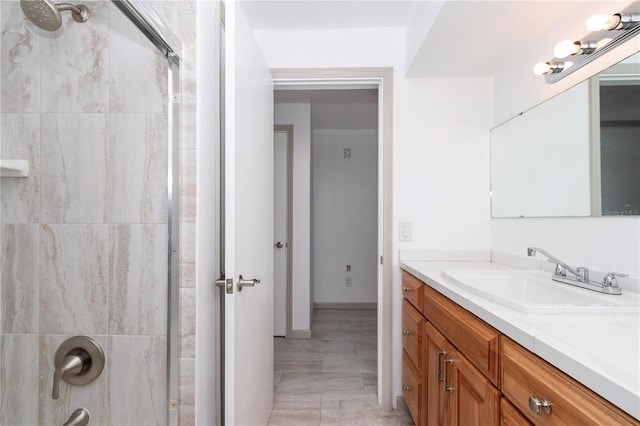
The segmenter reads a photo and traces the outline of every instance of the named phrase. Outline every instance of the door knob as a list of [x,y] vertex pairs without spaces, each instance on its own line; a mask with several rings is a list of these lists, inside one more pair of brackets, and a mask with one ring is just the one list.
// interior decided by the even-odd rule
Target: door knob
[[244,287],[252,287],[256,284],[261,283],[260,279],[253,279],[245,280],[242,275],[239,275],[238,284],[237,282],[238,292],[242,291],[243,286]]
[[278,241],[274,246],[276,248],[281,249],[285,246],[284,245],[282,242]]
[[97,341],[90,337],[86,336],[74,336],[63,342],[57,350],[54,359],[54,367],[55,367],[53,384],[52,399],[59,399],[59,389],[61,380],[69,384],[78,386],[88,384],[97,378],[101,373],[104,367],[105,361],[104,351],[101,345]]
[[62,426],[86,426],[89,422],[90,418],[90,414],[88,410],[84,408],[80,408],[75,410],[69,418]]

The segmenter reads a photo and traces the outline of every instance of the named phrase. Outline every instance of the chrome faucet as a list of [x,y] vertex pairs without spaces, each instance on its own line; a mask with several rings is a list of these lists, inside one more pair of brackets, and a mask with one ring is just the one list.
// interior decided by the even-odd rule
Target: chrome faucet
[[[618,287],[615,277],[626,277],[626,274],[608,273],[600,284],[600,282],[590,280],[589,275],[589,269],[585,267],[579,267],[573,268],[564,262],[543,249],[536,247],[528,247],[527,252],[528,256],[535,256],[538,251],[549,259],[548,261],[557,265],[551,279],[555,281],[560,282],[603,293],[610,294],[614,294],[618,295],[622,293],[620,287]],[[576,277],[567,277],[567,271]]]

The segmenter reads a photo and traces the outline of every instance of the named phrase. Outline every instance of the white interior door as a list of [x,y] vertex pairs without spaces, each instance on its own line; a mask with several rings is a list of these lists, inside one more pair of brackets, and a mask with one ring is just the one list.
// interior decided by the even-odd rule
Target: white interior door
[[287,336],[287,330],[287,251],[288,247],[287,222],[287,211],[288,205],[287,182],[288,178],[287,173],[287,157],[288,133],[284,131],[274,131],[274,138],[274,260],[274,328],[273,332],[274,336]]
[[[268,422],[273,402],[273,164],[273,91],[271,75],[264,62],[239,2],[226,2],[226,80],[225,111],[226,115],[225,162],[225,276],[234,280],[233,294],[225,294],[225,423],[231,425],[263,425]],[[240,274],[246,280],[261,280],[251,287],[238,288]]]

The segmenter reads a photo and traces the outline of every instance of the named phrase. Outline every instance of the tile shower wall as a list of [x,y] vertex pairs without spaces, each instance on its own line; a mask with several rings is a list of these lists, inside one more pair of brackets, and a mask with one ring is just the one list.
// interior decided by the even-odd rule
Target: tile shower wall
[[[0,355],[0,424],[62,424],[74,410],[82,405],[90,410],[93,424],[161,424],[166,422],[166,249],[167,245],[166,176],[166,61],[110,2],[86,2],[92,14],[89,22],[77,24],[66,13],[61,30],[46,33],[26,21],[17,1],[1,1],[0,6],[1,66],[0,70],[1,158],[29,159],[31,175],[25,179],[4,179],[0,182],[1,258]],[[181,323],[180,424],[194,424],[194,345],[195,325],[189,314],[195,311],[194,269],[195,183],[186,170],[195,167],[195,2],[154,2],[154,7],[187,45],[183,85],[181,191],[182,226],[181,293],[182,312],[189,321]],[[60,342],[77,333],[95,336],[105,347],[107,367],[99,379],[81,388],[62,384],[60,400],[50,399],[53,373],[52,357]]]

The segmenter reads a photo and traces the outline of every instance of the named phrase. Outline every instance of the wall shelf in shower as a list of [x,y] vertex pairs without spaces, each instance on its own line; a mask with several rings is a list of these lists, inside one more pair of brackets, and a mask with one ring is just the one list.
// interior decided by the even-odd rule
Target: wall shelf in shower
[[28,177],[29,173],[29,162],[26,160],[2,159],[0,162],[0,177],[4,178],[7,177],[17,178],[18,177]]

